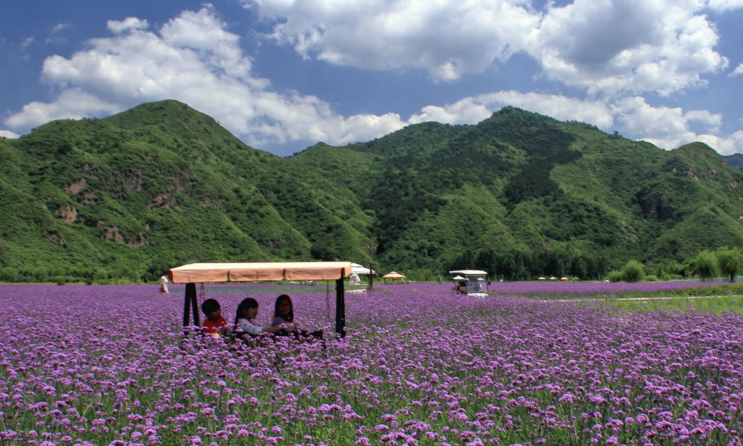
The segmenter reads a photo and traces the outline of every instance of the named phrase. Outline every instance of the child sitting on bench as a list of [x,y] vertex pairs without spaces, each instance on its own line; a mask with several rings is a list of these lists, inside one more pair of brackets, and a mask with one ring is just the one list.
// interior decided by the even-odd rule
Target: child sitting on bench
[[221,305],[214,299],[207,299],[202,304],[201,308],[207,319],[203,322],[202,327],[203,332],[210,335],[215,338],[230,334],[232,331],[228,324],[221,314]]
[[277,334],[282,330],[282,326],[271,326],[263,327],[256,325],[254,320],[257,316],[259,307],[258,302],[252,298],[245,298],[239,305],[237,309],[235,321],[235,329],[240,330],[252,336],[257,336],[266,333]]

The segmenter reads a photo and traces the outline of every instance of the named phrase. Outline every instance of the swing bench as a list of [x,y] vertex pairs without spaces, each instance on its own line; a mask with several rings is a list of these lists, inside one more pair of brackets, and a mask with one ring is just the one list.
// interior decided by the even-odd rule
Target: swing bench
[[190,323],[190,312],[193,312],[194,326],[200,326],[196,285],[208,282],[243,282],[276,281],[286,280],[291,281],[305,281],[336,280],[336,321],[335,332],[345,338],[345,309],[344,278],[351,274],[352,266],[351,262],[269,262],[267,263],[199,263],[189,264],[170,269],[167,275],[173,284],[186,284],[184,300],[183,327],[188,327]]

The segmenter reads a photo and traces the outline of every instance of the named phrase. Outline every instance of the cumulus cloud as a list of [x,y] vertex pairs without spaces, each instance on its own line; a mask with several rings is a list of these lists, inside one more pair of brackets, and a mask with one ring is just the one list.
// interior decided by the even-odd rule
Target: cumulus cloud
[[435,80],[454,80],[469,72],[481,72],[492,66],[494,62],[507,60],[513,53],[522,50],[529,33],[538,25],[539,15],[532,11],[522,1],[496,0],[476,0],[465,2],[454,0],[422,1],[414,0],[362,0],[351,2],[338,2],[330,0],[243,0],[243,4],[254,9],[264,18],[277,21],[270,38],[281,43],[291,45],[303,57],[315,57],[333,64],[373,69],[419,68],[427,70]]
[[231,131],[254,145],[301,140],[326,142],[340,144],[377,137],[401,128],[405,124],[397,114],[341,116],[333,112],[328,104],[316,97],[293,92],[282,94],[271,90],[270,81],[251,75],[251,59],[244,55],[239,45],[239,37],[228,31],[226,25],[210,6],[197,11],[185,11],[155,31],[150,31],[146,21],[135,18],[108,22],[108,28],[115,36],[88,41],[88,49],[74,53],[69,59],[55,54],[44,61],[41,81],[61,91],[58,97],[50,103],[32,102],[5,120],[5,124],[15,131],[23,131],[55,119],[109,115],[143,102],[167,99],[178,99],[215,118]]
[[636,94],[647,91],[656,91],[663,95],[705,84],[702,74],[718,72],[727,66],[728,60],[714,50],[719,37],[715,28],[704,13],[707,8],[720,9],[738,7],[739,0],[721,0],[708,4],[694,0],[578,0],[565,6],[556,6],[551,3],[542,12],[531,8],[529,2],[512,0],[442,0],[427,2],[416,0],[362,0],[354,2],[339,2],[332,0],[242,0],[244,5],[255,10],[264,18],[276,22],[269,38],[292,47],[304,57],[315,57],[333,64],[372,69],[415,68],[427,70],[433,79],[452,81],[467,73],[479,73],[506,61],[515,53],[529,54],[541,65],[542,75],[570,86],[583,88],[593,95]]
[[[743,152],[743,130],[728,136],[722,136],[718,134],[723,121],[722,115],[711,113],[705,110],[694,110],[686,111],[677,107],[654,107],[650,105],[641,97],[633,97],[619,100],[612,104],[611,108],[621,132],[633,138],[645,140],[665,149],[673,149],[687,143],[698,141],[704,142],[723,155],[739,152]],[[702,126],[702,133],[695,133],[691,128],[692,124]]]
[[56,33],[68,28],[72,26],[71,24],[67,23],[60,23],[52,27],[51,31],[52,33]]
[[622,92],[634,94],[655,90],[662,95],[705,84],[702,74],[723,70],[728,65],[728,60],[714,50],[719,37],[713,23],[700,13],[700,5],[691,1],[661,0],[630,0],[618,2],[609,0],[577,0],[568,6],[551,8],[545,16],[528,52],[541,62],[545,76],[571,86],[584,88],[591,94],[615,95]]
[[53,103],[33,102],[25,105],[20,112],[7,118],[5,124],[14,129],[28,130],[32,127],[54,120],[65,119],[79,119],[85,117],[114,113],[122,110],[119,106],[101,99],[78,88],[71,88],[62,92]]
[[743,74],[743,63],[741,63],[734,71],[730,73],[731,74],[729,75],[734,77]]
[[723,12],[736,9],[743,8],[743,0],[708,0],[708,6],[709,8],[718,12]]
[[[112,36],[90,40],[85,48],[68,58],[57,55],[45,59],[40,79],[59,94],[52,102],[31,102],[3,121],[13,134],[22,133],[51,120],[109,115],[149,100],[178,99],[215,118],[229,130],[254,146],[300,141],[342,144],[376,138],[414,123],[429,121],[457,124],[475,124],[508,104],[563,120],[575,120],[591,123],[606,131],[620,130],[626,137],[644,139],[669,149],[690,141],[703,140],[723,153],[742,152],[741,131],[729,137],[719,136],[723,115],[698,110],[651,106],[640,96],[630,92],[638,88],[674,89],[697,82],[691,72],[711,68],[690,55],[684,67],[697,67],[680,76],[681,65],[673,67],[637,88],[622,86],[632,76],[641,76],[640,61],[653,59],[664,42],[682,42],[687,55],[710,49],[717,35],[704,34],[710,24],[705,17],[690,16],[687,10],[669,7],[667,22],[681,23],[684,16],[710,40],[696,39],[693,32],[670,36],[666,27],[645,24],[657,19],[638,16],[623,6],[610,6],[603,0],[590,4],[579,1],[573,4],[574,11],[554,7],[538,14],[523,4],[504,2],[468,3],[468,12],[459,19],[478,18],[486,22],[471,21],[483,36],[490,32],[485,25],[504,18],[485,14],[486,5],[513,19],[512,27],[527,26],[516,22],[543,14],[540,28],[521,36],[520,46],[512,45],[505,34],[488,47],[471,49],[481,56],[463,52],[448,72],[446,54],[458,52],[450,47],[427,53],[426,34],[410,34],[411,30],[434,27],[446,21],[438,16],[454,13],[444,7],[449,2],[413,2],[398,0],[383,19],[380,11],[377,25],[386,24],[373,43],[368,41],[360,54],[370,58],[365,62],[342,58],[354,46],[334,48],[340,59],[332,59],[328,39],[341,43],[341,35],[333,37],[331,29],[341,25],[329,20],[319,34],[305,33],[299,40],[300,18],[286,21],[274,28],[273,38],[292,43],[300,53],[325,57],[338,63],[366,64],[370,67],[416,66],[428,69],[439,79],[453,79],[469,70],[485,69],[494,60],[507,57],[512,52],[549,48],[550,64],[544,63],[545,73],[558,78],[569,75],[571,65],[586,75],[564,82],[587,86],[605,82],[604,91],[623,91],[623,95],[589,94],[585,100],[550,94],[501,91],[464,98],[446,105],[427,105],[406,120],[397,114],[340,116],[328,103],[315,96],[275,91],[269,80],[256,77],[252,70],[252,60],[242,52],[239,36],[231,33],[211,5],[196,11],[186,11],[154,30],[145,20],[133,17],[107,23]],[[287,1],[262,0],[254,5],[267,17],[284,17],[297,8],[308,7],[306,22],[312,24],[326,16],[335,20],[337,11],[324,11],[323,0]],[[603,55],[581,40],[591,39],[600,31],[590,24],[567,24],[559,16],[568,12],[584,18],[593,17],[619,41],[601,45],[612,50]],[[374,1],[336,4],[341,10],[363,5],[358,14],[374,14]],[[639,27],[636,32],[602,17],[609,10]],[[396,32],[401,46],[393,47],[388,58],[376,46],[393,41]],[[416,20],[404,27],[409,14],[406,8],[421,8]],[[569,34],[558,42],[558,37],[546,40],[545,35]],[[627,58],[626,68],[615,68],[618,60]],[[451,29],[453,38],[470,31]],[[359,29],[359,36],[368,37],[368,30]],[[642,2],[633,6],[648,11]],[[413,57],[418,52],[427,54],[424,58]]]
[[148,24],[147,20],[143,20],[135,17],[129,17],[122,21],[109,20],[107,23],[107,28],[112,32],[116,34],[120,34],[126,31],[133,30],[139,30],[148,28]]
[[19,137],[20,135],[17,134],[13,132],[6,130],[0,130],[0,137],[6,138],[9,139],[14,139]]

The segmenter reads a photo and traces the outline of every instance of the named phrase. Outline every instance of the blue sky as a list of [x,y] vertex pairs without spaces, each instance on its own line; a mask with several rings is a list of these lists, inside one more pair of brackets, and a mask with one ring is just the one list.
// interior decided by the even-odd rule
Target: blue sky
[[0,136],[17,137],[50,120],[89,117],[104,117],[149,101],[176,99],[210,115],[250,146],[286,156],[321,141],[336,145],[373,139],[411,124],[428,121],[473,125],[508,104],[561,119],[590,122],[603,130],[671,149],[692,141],[702,140],[724,155],[743,151],[743,0],[584,0],[554,2],[517,0],[221,0],[208,3],[183,0],[104,2],[87,0],[4,2],[0,15]]

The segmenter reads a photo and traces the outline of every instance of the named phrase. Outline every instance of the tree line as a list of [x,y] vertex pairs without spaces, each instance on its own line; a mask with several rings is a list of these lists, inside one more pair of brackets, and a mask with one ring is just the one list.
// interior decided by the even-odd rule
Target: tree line
[[447,264],[445,274],[450,270],[461,269],[479,269],[487,271],[490,279],[511,281],[526,280],[534,280],[540,277],[568,277],[583,280],[606,280],[617,282],[663,281],[677,279],[699,278],[704,281],[724,276],[733,283],[737,275],[743,272],[743,249],[735,247],[731,248],[726,246],[713,251],[703,250],[695,257],[679,262],[675,260],[646,265],[636,260],[631,260],[618,269],[613,268],[609,259],[603,254],[578,253],[558,250],[546,250],[533,252],[513,251],[497,253],[487,248],[478,252],[468,250]]

